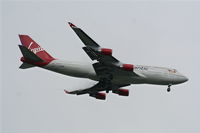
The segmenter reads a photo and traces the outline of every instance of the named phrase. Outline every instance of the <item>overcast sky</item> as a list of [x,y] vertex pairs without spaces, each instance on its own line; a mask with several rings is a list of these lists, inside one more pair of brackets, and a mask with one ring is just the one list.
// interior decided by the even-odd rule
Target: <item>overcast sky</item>
[[[199,84],[200,64],[199,60],[200,54],[200,2],[111,2],[46,2],[8,2],[4,1],[2,4],[2,42],[3,58],[2,67],[3,77],[2,96],[3,100],[2,105],[2,133],[90,133],[131,133],[135,132],[140,133],[200,133],[200,91]],[[98,43],[103,47],[112,48],[114,52],[114,56],[123,62],[137,64],[167,67],[175,68],[185,75],[189,78],[188,82],[180,85],[172,86],[172,92],[166,93],[167,86],[145,85],[133,85],[125,88],[130,90],[130,97],[121,97],[115,94],[109,94],[106,101],[97,100],[86,95],[80,96],[66,95],[63,90],[84,88],[95,84],[95,82],[87,79],[81,79],[66,76],[38,68],[33,68],[25,70],[17,69],[21,64],[20,60],[21,54],[17,45],[20,44],[18,34],[28,34],[54,57],[67,60],[74,61],[91,62],[82,49],[83,44],[67,24],[68,20],[80,27]]]

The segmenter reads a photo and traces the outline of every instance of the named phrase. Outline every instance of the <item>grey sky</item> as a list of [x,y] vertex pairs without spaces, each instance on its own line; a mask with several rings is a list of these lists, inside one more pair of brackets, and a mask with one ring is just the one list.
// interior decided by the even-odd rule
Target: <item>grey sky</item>
[[[3,116],[2,124],[4,133],[45,133],[43,132],[53,133],[57,132],[62,133],[112,133],[110,132],[120,133],[124,132],[129,133],[137,132],[142,133],[186,133],[190,132],[195,133],[200,133],[200,96],[199,82],[200,64],[199,62],[200,36],[200,2],[5,2],[2,4],[3,40],[2,44],[3,52],[3,81],[2,94],[3,100],[2,104]],[[17,34],[28,34],[54,57],[74,61],[92,62],[90,60],[81,48],[83,44],[67,24],[68,20],[80,27],[103,47],[112,48],[114,52],[114,56],[124,62],[136,64],[170,67],[175,68],[187,76],[190,80],[186,83],[172,87],[170,94],[166,92],[166,86],[144,85],[134,85],[127,87],[130,91],[130,97],[121,97],[114,94],[109,94],[106,101],[100,101],[92,98],[87,95],[79,96],[66,95],[63,90],[66,89],[74,89],[88,87],[96,82],[84,79],[73,78],[37,68],[26,70],[17,69],[21,64],[20,60],[21,54],[17,46],[20,42]]]

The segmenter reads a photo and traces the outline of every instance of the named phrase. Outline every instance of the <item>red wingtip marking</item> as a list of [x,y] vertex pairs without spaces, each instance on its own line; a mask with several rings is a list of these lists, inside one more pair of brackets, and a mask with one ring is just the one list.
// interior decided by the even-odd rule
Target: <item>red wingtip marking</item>
[[68,94],[69,94],[69,91],[65,90],[63,91]]
[[69,22],[67,23],[71,26],[69,27],[76,27],[73,23]]

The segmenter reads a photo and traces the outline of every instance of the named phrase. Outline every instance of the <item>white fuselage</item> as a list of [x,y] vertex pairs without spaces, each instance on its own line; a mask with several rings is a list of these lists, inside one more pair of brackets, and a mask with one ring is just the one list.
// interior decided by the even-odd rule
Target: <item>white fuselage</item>
[[[182,83],[188,80],[187,78],[174,69],[159,67],[146,66],[140,65],[135,65],[134,70],[134,71],[138,76],[134,76],[126,72],[118,74],[119,73],[114,73],[112,82],[116,84],[140,84],[144,83],[148,84],[167,85],[172,85]],[[47,65],[42,67],[42,68],[50,70],[59,73],[70,76],[82,78],[87,78],[98,81],[99,79],[92,65],[92,63],[83,63],[73,62],[58,60],[54,60]]]

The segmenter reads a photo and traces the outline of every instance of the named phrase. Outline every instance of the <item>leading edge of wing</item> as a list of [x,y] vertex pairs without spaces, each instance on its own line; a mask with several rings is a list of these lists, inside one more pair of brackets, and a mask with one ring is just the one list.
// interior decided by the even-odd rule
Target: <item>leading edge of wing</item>
[[83,30],[72,23],[70,22],[68,22],[69,25],[81,40],[86,46],[92,47],[96,47],[96,48],[100,47],[93,39],[86,34]]
[[[93,60],[97,60],[101,62],[107,63],[111,62],[111,64],[113,63],[117,63],[119,62],[116,58],[111,55],[105,55],[101,54],[101,50],[104,49],[104,51],[109,49],[104,48],[100,48],[102,47],[96,43],[93,39],[86,34],[83,30],[72,23],[70,22],[68,22],[69,25],[81,40],[84,44],[87,47],[83,47],[83,49],[89,57]],[[111,50],[110,48],[109,50]]]
[[[121,68],[122,67],[124,63],[123,63],[114,57],[113,57],[112,53],[112,49],[104,48],[102,48],[83,31],[72,23],[70,22],[68,22],[70,27],[71,27],[82,41],[86,46],[87,47],[83,47],[83,49],[90,58],[90,59],[95,60],[96,60],[102,64],[104,65],[104,67],[110,68],[114,67],[115,68],[119,68],[119,70],[121,70],[126,71]],[[133,71],[134,75],[138,75],[134,72]]]

